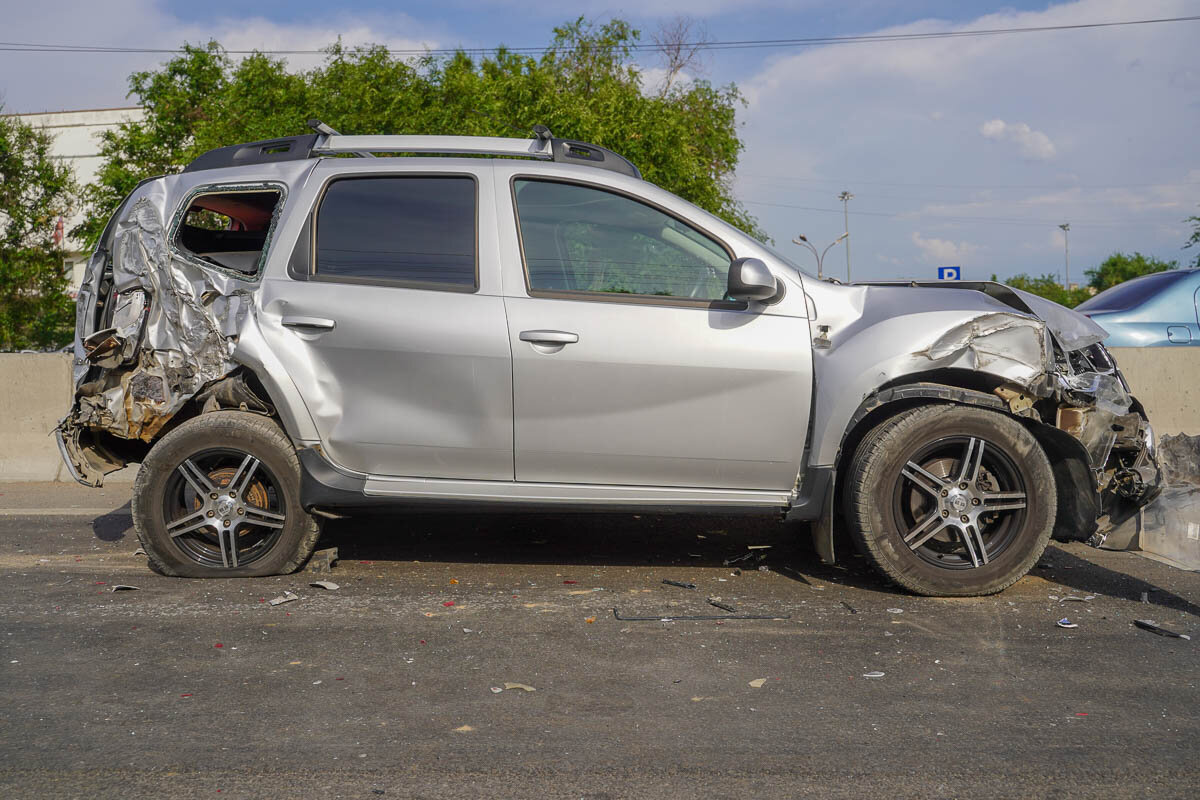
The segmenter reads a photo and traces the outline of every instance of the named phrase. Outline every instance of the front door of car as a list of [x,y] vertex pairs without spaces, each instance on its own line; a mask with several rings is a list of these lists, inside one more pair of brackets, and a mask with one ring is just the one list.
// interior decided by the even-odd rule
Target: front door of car
[[478,246],[496,237],[490,167],[437,173],[347,171],[335,164],[317,169],[313,179],[322,187],[285,275],[271,275],[263,287],[261,327],[307,404],[327,455],[341,467],[372,475],[497,480],[513,480],[511,360],[494,248]]
[[517,177],[512,184],[527,291],[507,293],[508,334],[513,354],[515,464],[517,481],[642,486],[760,489],[792,489],[803,454],[811,390],[811,355],[802,292],[794,282],[793,315],[763,305],[732,302],[725,297],[731,250],[716,238],[653,205],[630,196],[584,184]]

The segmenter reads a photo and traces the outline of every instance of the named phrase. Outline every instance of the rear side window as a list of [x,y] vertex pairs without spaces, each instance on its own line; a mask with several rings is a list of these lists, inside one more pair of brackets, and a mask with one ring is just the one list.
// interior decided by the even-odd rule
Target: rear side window
[[328,186],[317,215],[314,274],[320,278],[371,283],[382,282],[432,288],[469,291],[476,287],[476,185],[470,176],[389,176],[338,179]]
[[1179,271],[1164,271],[1128,281],[1109,288],[1077,306],[1076,311],[1097,313],[1119,311],[1130,309],[1142,304],[1160,292],[1168,289],[1176,281],[1186,277],[1187,273]]
[[200,192],[191,199],[175,235],[175,245],[189,255],[207,264],[247,276],[256,276],[260,271],[267,242],[282,194],[280,190],[256,188],[240,191]]

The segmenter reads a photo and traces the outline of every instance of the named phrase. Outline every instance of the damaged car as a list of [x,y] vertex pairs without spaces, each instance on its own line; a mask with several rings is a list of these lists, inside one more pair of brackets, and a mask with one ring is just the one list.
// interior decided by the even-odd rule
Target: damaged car
[[997,283],[838,283],[815,280],[761,242],[642,178],[634,164],[603,147],[557,138],[541,127],[532,139],[444,136],[344,136],[315,121],[313,134],[213,149],[176,174],[143,181],[118,208],[99,241],[78,296],[72,406],[56,432],[63,459],[76,480],[91,487],[128,463],[140,463],[132,500],[134,526],[155,571],[178,576],[260,576],[294,571],[311,555],[323,520],[376,508],[759,513],[808,524],[819,555],[833,563],[851,543],[899,586],[924,595],[980,595],[1004,590],[1034,566],[1051,536],[1100,542],[1152,496],[1159,480],[1150,425],[1089,318]]

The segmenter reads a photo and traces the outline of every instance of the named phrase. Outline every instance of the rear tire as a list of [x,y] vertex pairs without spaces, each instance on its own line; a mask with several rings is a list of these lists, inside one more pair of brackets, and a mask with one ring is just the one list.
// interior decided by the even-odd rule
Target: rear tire
[[1009,416],[984,409],[954,405],[938,405],[909,410],[887,420],[868,433],[856,451],[847,478],[845,501],[850,533],[857,547],[887,576],[913,593],[934,596],[976,596],[1000,592],[1024,576],[1042,554],[1055,524],[1057,490],[1050,465],[1039,443],[1021,423]]
[[254,577],[292,573],[310,557],[320,533],[320,525],[300,506],[300,464],[290,440],[273,420],[256,414],[237,411],[219,411],[188,420],[157,442],[144,460],[135,481],[131,507],[135,530],[154,570],[166,575],[188,577]]

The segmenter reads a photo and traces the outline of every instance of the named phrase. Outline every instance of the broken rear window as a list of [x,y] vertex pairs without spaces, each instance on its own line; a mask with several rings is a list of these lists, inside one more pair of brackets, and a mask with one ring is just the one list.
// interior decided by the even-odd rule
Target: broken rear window
[[281,199],[281,190],[256,187],[252,190],[199,193],[192,198],[175,235],[175,245],[193,257],[212,265],[251,277],[259,273],[276,209]]

